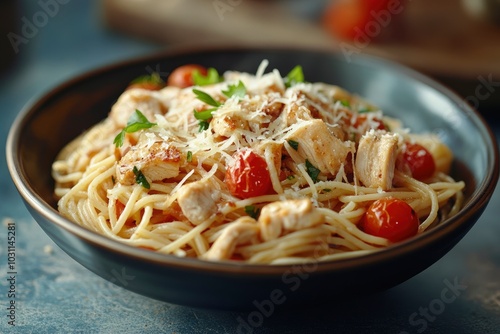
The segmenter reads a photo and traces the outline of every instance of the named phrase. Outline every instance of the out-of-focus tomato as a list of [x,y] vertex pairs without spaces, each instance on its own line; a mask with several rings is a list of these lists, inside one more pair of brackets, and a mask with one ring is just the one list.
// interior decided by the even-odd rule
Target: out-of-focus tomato
[[[378,14],[383,10],[387,10],[387,9],[391,0],[337,0],[331,3],[326,9],[322,18],[322,25],[327,31],[340,38],[348,40],[354,40],[359,37],[360,32],[366,34],[367,24],[372,21],[380,25],[377,21]],[[399,0],[392,0],[393,1],[401,1]]]
[[169,76],[167,81],[167,85],[176,87],[183,88],[189,87],[194,85],[193,78],[193,73],[198,70],[201,75],[207,75],[207,69],[201,65],[191,64],[187,65],[183,65],[175,69]]
[[405,168],[406,167],[411,171],[412,177],[418,180],[424,180],[430,177],[434,174],[436,169],[436,165],[434,159],[432,155],[426,148],[419,144],[415,143],[411,143],[407,142],[404,150],[402,153],[402,159]]
[[420,224],[418,217],[412,207],[403,200],[395,198],[383,198],[372,203],[367,210],[359,224],[359,228],[368,234],[385,238],[393,242],[401,241],[416,235]]
[[271,193],[273,189],[270,176],[266,162],[264,158],[249,149],[242,149],[233,155],[234,160],[226,169],[225,181],[232,195],[243,199],[258,196],[265,195]]

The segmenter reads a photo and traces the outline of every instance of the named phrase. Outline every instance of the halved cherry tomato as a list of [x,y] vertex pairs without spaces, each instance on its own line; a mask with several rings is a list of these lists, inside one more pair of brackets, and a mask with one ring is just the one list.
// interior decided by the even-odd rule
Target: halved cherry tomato
[[436,167],[434,159],[432,155],[426,148],[421,145],[417,143],[411,143],[407,142],[404,150],[402,154],[402,158],[403,162],[407,168],[411,171],[412,177],[418,180],[424,180],[430,177],[435,173]]
[[194,82],[193,81],[193,73],[198,70],[201,75],[207,75],[207,69],[201,65],[191,64],[183,65],[175,69],[169,76],[167,80],[168,86],[173,86],[177,87],[182,88],[193,86]]
[[[348,40],[354,40],[360,37],[359,35],[366,34],[367,24],[372,21],[377,22],[374,16],[382,10],[387,10],[390,0],[342,0],[340,1],[335,1],[327,7],[323,15],[322,23],[326,30],[336,36]],[[396,1],[400,0],[392,0]]]
[[372,203],[367,210],[360,222],[359,228],[368,234],[385,238],[393,242],[398,242],[416,235],[417,234],[420,223],[417,215],[410,205],[401,199],[393,198],[383,198]]
[[264,158],[249,149],[243,149],[233,154],[234,162],[227,167],[226,171],[225,180],[232,195],[243,199],[258,196],[269,194],[273,190],[270,176],[266,162]]

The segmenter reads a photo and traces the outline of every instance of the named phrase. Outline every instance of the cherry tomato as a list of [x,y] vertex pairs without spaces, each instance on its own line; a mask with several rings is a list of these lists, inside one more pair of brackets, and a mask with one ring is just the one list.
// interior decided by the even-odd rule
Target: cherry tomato
[[406,143],[406,146],[402,154],[403,154],[402,158],[405,165],[411,171],[412,177],[418,180],[424,180],[430,177],[435,173],[436,167],[434,159],[432,155],[426,148],[419,144],[415,143]]
[[232,195],[243,199],[268,194],[273,190],[267,164],[264,158],[249,149],[244,149],[236,152],[233,156],[234,162],[228,166],[227,166],[225,178],[227,185]]
[[377,22],[373,13],[377,13],[382,10],[387,10],[390,0],[342,0],[340,1],[335,1],[327,7],[322,19],[322,23],[326,30],[336,36],[348,40],[354,40],[362,35],[366,35],[367,24],[372,21]]
[[358,227],[366,233],[376,236],[385,238],[393,242],[398,242],[416,235],[420,224],[418,217],[412,207],[403,200],[395,198],[384,198],[376,201],[371,204],[364,215]]
[[191,64],[187,64],[189,65],[184,65],[177,68],[170,74],[167,80],[167,85],[182,88],[193,86],[193,72],[198,71],[203,75],[207,75],[207,69],[201,65]]

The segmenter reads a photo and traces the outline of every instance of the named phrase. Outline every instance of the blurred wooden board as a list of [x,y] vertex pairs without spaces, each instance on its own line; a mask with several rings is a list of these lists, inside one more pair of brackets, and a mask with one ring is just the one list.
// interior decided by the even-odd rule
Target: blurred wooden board
[[[263,1],[251,0],[237,1],[215,0],[101,0],[103,19],[109,27],[123,32],[168,44],[208,44],[222,42],[226,44],[290,45],[308,47],[324,47],[376,55],[394,60],[441,79],[465,96],[475,94],[475,88],[482,83],[479,78],[490,78],[494,82],[500,82],[500,26],[482,22],[468,15],[459,0],[424,0],[414,1],[406,0],[400,13],[392,15],[388,24],[374,20],[374,24],[380,24],[380,34],[349,42],[342,41],[325,31],[319,23],[319,19],[329,0],[310,1],[318,9],[316,20],[298,15],[297,11],[291,11],[288,1]],[[500,103],[500,86],[495,94],[482,104]],[[216,3],[227,5],[217,9]]]

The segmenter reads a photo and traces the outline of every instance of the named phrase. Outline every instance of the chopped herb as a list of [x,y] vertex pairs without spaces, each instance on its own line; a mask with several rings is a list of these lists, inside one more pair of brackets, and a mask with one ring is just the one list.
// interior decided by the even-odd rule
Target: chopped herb
[[148,120],[140,111],[136,109],[134,113],[130,117],[125,128],[115,137],[113,142],[116,147],[121,147],[124,141],[126,133],[133,133],[138,131],[142,129],[147,129],[152,127],[156,125],[156,123],[152,123],[148,121]]
[[326,188],[321,191],[324,193],[328,193],[332,191],[331,189],[327,188]]
[[342,100],[340,101],[341,105],[342,105],[346,107],[350,107],[350,102],[346,100]]
[[192,153],[193,152],[189,151],[187,153],[187,162],[192,162]]
[[132,84],[141,84],[145,83],[162,86],[164,85],[164,81],[161,79],[160,75],[156,72],[153,73],[148,75],[146,75],[140,76],[129,83]]
[[229,85],[227,90],[226,91],[222,91],[223,94],[229,98],[233,96],[235,96],[239,98],[243,98],[246,94],[246,88],[241,80],[240,80],[237,85],[231,84],[233,85]]
[[199,132],[201,132],[207,130],[209,127],[209,122],[205,121],[199,121]]
[[147,189],[150,189],[150,185],[143,173],[135,166],[133,168],[133,172],[136,178],[136,182],[143,187]]
[[298,150],[299,143],[296,141],[292,140],[288,140],[288,144],[295,150]]
[[260,210],[254,206],[250,205],[249,206],[245,206],[245,213],[249,215],[251,217],[255,219],[257,219],[260,212]]
[[358,113],[362,114],[363,113],[367,113],[371,111],[369,108],[364,107],[364,108],[359,109],[358,112]]
[[287,180],[292,180],[296,177],[293,175],[289,175],[288,177],[287,175]]
[[211,120],[213,111],[217,110],[217,108],[213,108],[202,111],[198,111],[194,110],[194,116],[199,122],[199,132],[201,132],[208,129],[209,125],[209,121]]
[[209,68],[206,75],[202,75],[198,70],[195,70],[192,75],[194,85],[200,86],[204,86],[217,83],[222,82],[222,78],[220,76],[218,72],[215,68]]
[[306,167],[306,171],[313,181],[313,182],[317,182],[319,174],[320,174],[320,170],[310,163],[309,160],[306,159],[305,163]]
[[284,82],[286,87],[290,87],[298,83],[303,82],[304,82],[304,76],[302,68],[299,64],[290,71],[284,79]]
[[215,107],[219,107],[221,104],[214,99],[213,97],[206,93],[202,91],[197,89],[193,89],[193,92],[199,100],[211,106]]

